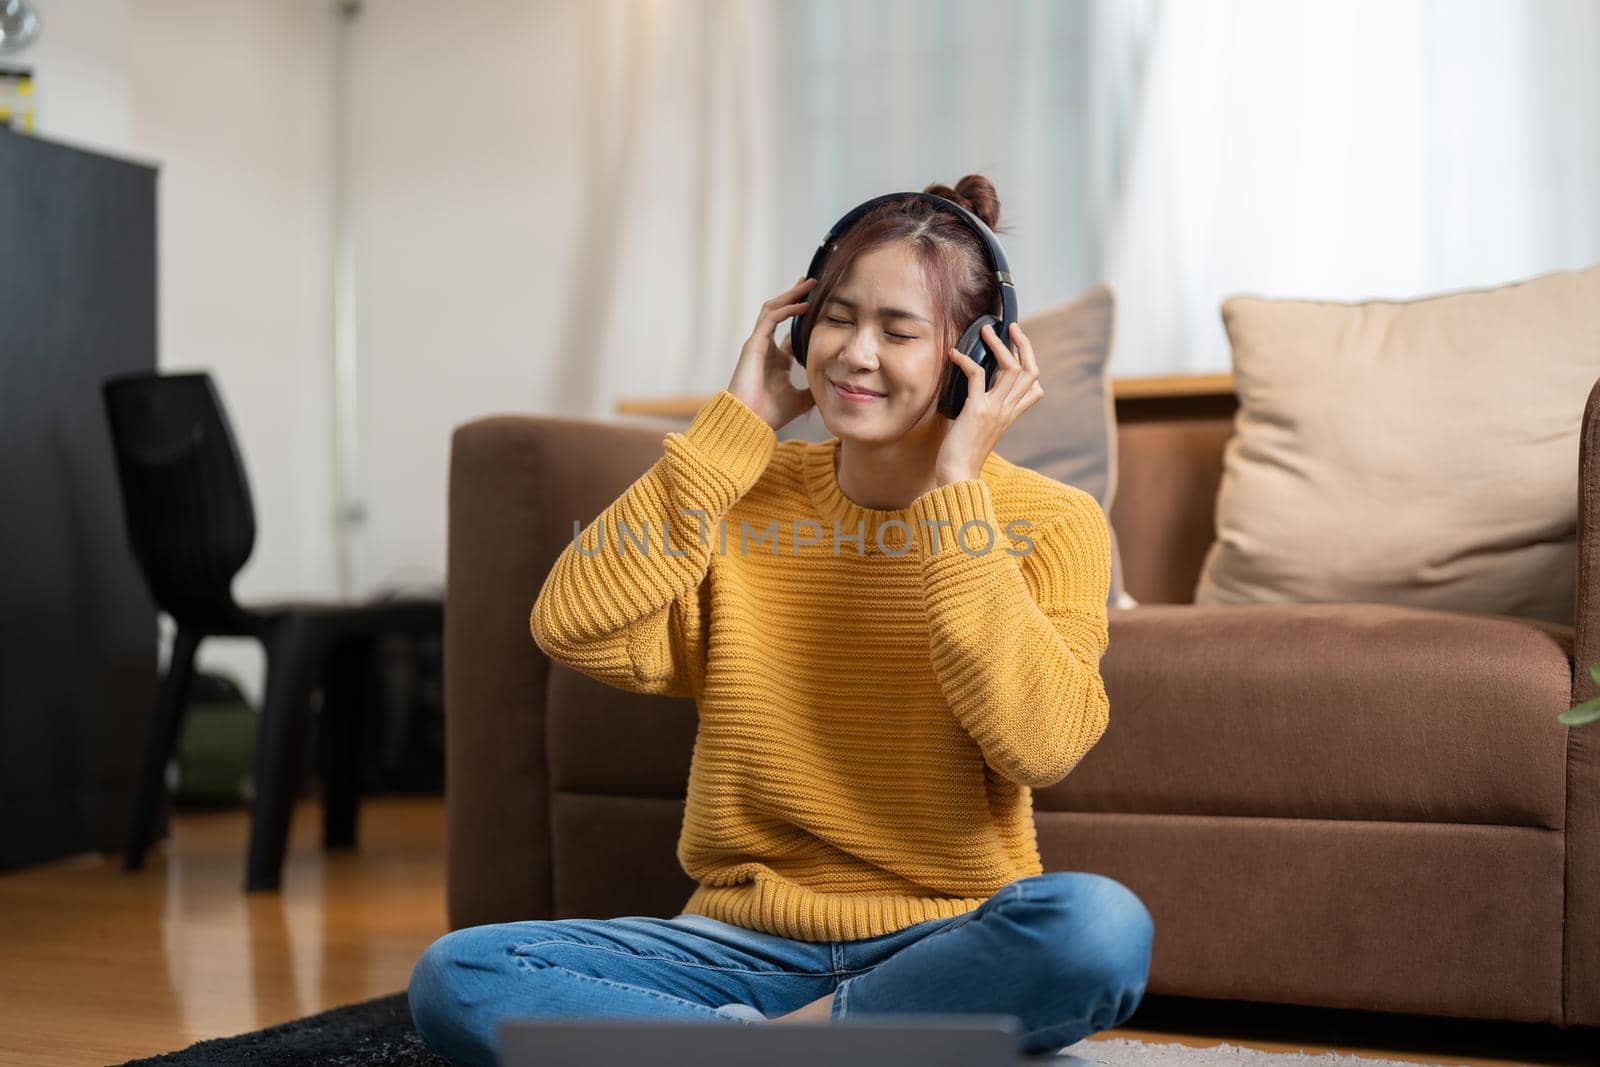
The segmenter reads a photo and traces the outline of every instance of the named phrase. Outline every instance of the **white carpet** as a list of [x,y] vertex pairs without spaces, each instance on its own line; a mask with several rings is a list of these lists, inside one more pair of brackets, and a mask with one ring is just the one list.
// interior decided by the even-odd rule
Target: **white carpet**
[[[1334,1052],[1316,1054],[1269,1052],[1237,1046],[1222,1042],[1210,1047],[1198,1048],[1175,1043],[1161,1044],[1125,1039],[1084,1039],[1062,1050],[1054,1059],[1042,1058],[1039,1062],[1072,1067],[1288,1067],[1294,1065],[1382,1067],[1416,1067],[1414,1062],[1369,1058]],[[1441,1059],[1440,1063],[1460,1062]]]

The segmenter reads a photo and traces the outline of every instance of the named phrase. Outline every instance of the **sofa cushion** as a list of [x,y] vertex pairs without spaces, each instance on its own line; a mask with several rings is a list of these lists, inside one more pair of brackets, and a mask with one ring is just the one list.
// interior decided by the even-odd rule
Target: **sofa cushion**
[[602,683],[552,660],[547,701],[547,741],[551,793],[622,795],[682,799],[686,794],[690,765],[698,728],[698,711],[691,699],[635,694]]
[[1502,616],[1433,611],[1399,605],[1341,604],[1203,606],[1152,604],[1111,615],[1110,645],[1101,667],[1112,709],[1107,733],[1065,780],[1035,794],[1036,809],[1312,819],[1471,823],[1557,829],[1564,825],[1567,727],[1556,718],[1570,704],[1572,628]]
[[[1572,628],[1506,617],[1370,604],[1196,606],[1146,603],[1135,610],[1112,610],[1110,646],[1100,665],[1113,709],[1107,734],[1063,781],[1034,793],[1035,810],[1492,824],[1554,829],[1564,825],[1566,727],[1555,718],[1570,705]],[[630,695],[553,663],[550,678],[548,740],[552,792],[564,794],[683,798],[698,724],[692,700]]]
[[1600,373],[1600,265],[1584,271],[1551,273],[1500,288],[1454,292],[1407,301],[1341,302],[1233,297],[1222,304],[1240,405],[1216,503],[1216,534],[1196,585],[1194,603],[1373,601],[1470,612],[1501,613],[1567,624],[1573,621],[1579,428],[1587,396]]

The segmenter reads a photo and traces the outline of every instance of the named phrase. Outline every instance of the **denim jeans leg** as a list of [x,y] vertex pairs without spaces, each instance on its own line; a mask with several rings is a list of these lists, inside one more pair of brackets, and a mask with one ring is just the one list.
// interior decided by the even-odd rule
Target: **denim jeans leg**
[[1050,872],[1008,884],[960,921],[942,925],[865,972],[845,979],[836,992],[831,1016],[835,1021],[865,1014],[1010,1014],[1021,1022],[1021,1051],[1029,1053],[1059,1050],[1095,1032],[1115,1027],[1132,1015],[1143,997],[1155,931],[1148,910],[1131,890],[1109,877],[1089,872]]
[[836,983],[828,945],[793,941],[695,916],[655,917],[633,916],[608,919],[535,920],[464,928],[439,937],[415,963],[407,992],[414,1025],[426,1045],[457,1064],[495,1064],[501,1024],[513,1018],[664,1017],[747,1025],[752,1021],[716,1009],[729,1003],[750,1005],[766,1015],[784,1014],[830,991]]

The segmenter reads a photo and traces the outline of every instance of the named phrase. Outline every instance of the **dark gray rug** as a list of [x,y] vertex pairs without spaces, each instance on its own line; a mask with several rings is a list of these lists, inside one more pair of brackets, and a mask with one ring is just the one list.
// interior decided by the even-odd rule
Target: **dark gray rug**
[[[1240,1037],[1291,1044],[1352,1045],[1410,1051],[1441,1062],[1460,1056],[1494,1056],[1520,1063],[1583,1065],[1600,1064],[1600,1028],[1574,1027],[1564,1032],[1544,1024],[1504,1023],[1149,995],[1125,1024],[1129,1029],[1173,1032],[1201,1038]],[[425,1047],[413,1027],[404,991],[237,1036],[203,1041],[176,1052],[126,1062],[121,1067],[160,1065],[226,1067],[453,1067]],[[1057,1062],[1063,1067],[1289,1067],[1307,1063],[1325,1067],[1411,1067],[1394,1061],[1341,1054],[1266,1053],[1222,1042],[1207,1049],[1121,1039],[1085,1040],[1063,1050]],[[1034,1062],[1051,1063],[1052,1057],[1035,1057]]]
[[310,1067],[451,1067],[450,1062],[427,1049],[413,1027],[405,991],[331,1010],[239,1036],[207,1040],[175,1052],[129,1061],[121,1067],[143,1067],[147,1065],[172,1065],[218,1067]]

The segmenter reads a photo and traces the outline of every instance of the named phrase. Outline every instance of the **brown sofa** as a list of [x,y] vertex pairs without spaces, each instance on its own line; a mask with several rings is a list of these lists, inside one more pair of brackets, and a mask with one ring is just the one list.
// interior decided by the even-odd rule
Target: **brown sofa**
[[[1113,611],[1102,670],[1113,707],[1109,731],[1065,780],[1034,795],[1045,869],[1096,870],[1124,882],[1148,905],[1156,924],[1149,993],[1572,1025],[1600,1025],[1600,726],[1568,729],[1556,715],[1596,692],[1585,667],[1600,659],[1600,438],[1600,384],[1584,412],[1580,478],[1577,618],[1572,626],[1366,603],[1194,605],[1190,596],[1213,532],[1212,509],[1235,405],[1232,395],[1119,399],[1119,490],[1112,516],[1136,608]],[[677,914],[693,888],[674,855],[697,720],[692,700],[629,695],[548,661],[528,633],[529,609],[559,549],[660,456],[666,427],[498,415],[459,426],[452,439],[446,627],[448,906],[451,928],[513,919]]]

